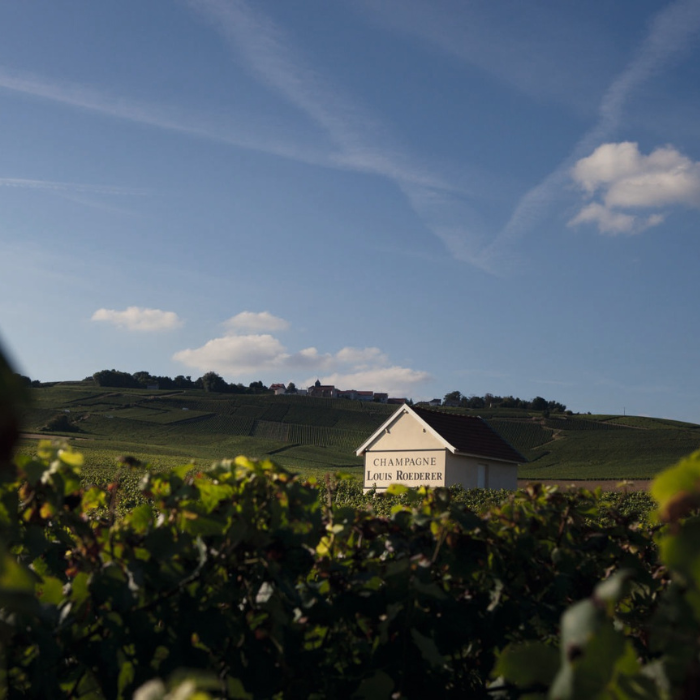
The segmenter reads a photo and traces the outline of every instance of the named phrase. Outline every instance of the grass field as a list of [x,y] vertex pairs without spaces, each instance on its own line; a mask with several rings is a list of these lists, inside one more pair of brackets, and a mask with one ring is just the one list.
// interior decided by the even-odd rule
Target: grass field
[[[334,400],[291,396],[210,394],[199,390],[163,391],[128,389],[111,390],[93,386],[88,382],[70,382],[32,390],[32,404],[25,412],[24,431],[49,436],[51,431],[41,431],[51,419],[62,414],[68,418],[75,432],[63,432],[86,457],[95,468],[113,469],[118,456],[130,454],[159,468],[172,466],[192,460],[202,464],[243,454],[255,458],[269,457],[292,470],[312,475],[341,470],[361,475],[362,461],[353,452],[397,407],[342,399]],[[549,417],[517,409],[449,410],[454,412],[481,416],[529,460],[518,472],[523,479],[646,479],[700,447],[700,425],[647,417],[604,415],[554,415]],[[19,451],[31,451],[37,440],[23,439]]]

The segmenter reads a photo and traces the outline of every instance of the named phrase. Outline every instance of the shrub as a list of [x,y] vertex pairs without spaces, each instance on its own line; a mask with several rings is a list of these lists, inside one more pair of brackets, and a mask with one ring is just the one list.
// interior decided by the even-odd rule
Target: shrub
[[[184,671],[212,694],[235,697],[485,697],[501,648],[536,638],[551,648],[558,640],[560,616],[568,605],[589,595],[599,580],[621,565],[633,573],[640,585],[627,596],[626,622],[639,656],[651,658],[642,624],[665,585],[649,530],[638,523],[635,515],[607,507],[604,520],[597,517],[602,495],[586,491],[571,494],[535,486],[475,511],[448,490],[392,488],[373,505],[329,505],[317,488],[272,463],[243,459],[221,462],[202,472],[188,464],[169,472],[146,472],[139,486],[142,502],[120,518],[112,508],[117,484],[83,489],[80,479],[82,457],[62,444],[44,441],[35,457],[21,457],[0,488],[0,535],[3,543],[0,595],[5,612],[1,628],[9,685],[16,696],[128,697],[156,678],[174,684]],[[140,468],[124,460],[123,469]]]

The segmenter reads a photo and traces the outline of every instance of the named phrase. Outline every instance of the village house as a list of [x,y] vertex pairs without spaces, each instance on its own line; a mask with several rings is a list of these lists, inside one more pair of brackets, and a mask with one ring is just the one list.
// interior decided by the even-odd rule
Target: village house
[[308,388],[307,393],[308,396],[318,398],[338,398],[338,390],[332,385],[322,385],[318,379],[314,385]]
[[[337,389],[334,385],[322,385],[318,379],[313,386],[309,387],[303,394],[318,398],[343,398],[351,400],[370,401],[374,401],[382,403],[386,403],[390,402],[388,394],[380,392],[376,393],[372,391],[342,390]],[[273,388],[279,385],[272,385]]]
[[403,405],[357,449],[356,454],[365,458],[364,489],[385,490],[392,482],[416,487],[422,485],[437,487],[447,487],[459,484],[466,488],[517,489],[517,465],[528,461],[480,418]]

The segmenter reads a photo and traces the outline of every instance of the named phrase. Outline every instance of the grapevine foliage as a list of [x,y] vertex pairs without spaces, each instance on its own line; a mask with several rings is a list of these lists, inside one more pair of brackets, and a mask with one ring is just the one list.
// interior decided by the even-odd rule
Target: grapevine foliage
[[602,495],[585,491],[567,494],[535,485],[477,513],[446,490],[393,488],[393,504],[384,516],[369,507],[327,504],[334,499],[272,463],[237,458],[198,472],[190,465],[159,474],[146,471],[139,484],[143,502],[119,517],[113,506],[118,485],[84,488],[80,481],[81,455],[47,440],[34,457],[20,457],[0,488],[0,528],[5,547],[0,575],[0,600],[5,612],[0,624],[10,697],[130,697],[139,689],[161,695],[187,673],[193,690],[229,697],[492,697],[492,678],[502,648],[535,639],[554,649],[561,615],[568,605],[589,595],[598,581],[619,566],[631,571],[637,584],[627,597],[627,622],[637,654],[650,654],[642,624],[663,584],[648,528],[637,523],[636,516],[608,509],[605,521],[597,517]]
[[[670,585],[657,590],[634,571],[623,567],[597,586],[591,596],[570,607],[562,616],[558,655],[554,655],[552,647],[541,641],[509,645],[500,655],[494,673],[498,678],[491,686],[495,697],[562,698],[618,698],[622,699],[675,698],[691,700],[700,696],[700,455],[698,451],[655,479],[651,491],[658,504],[656,535],[661,565],[653,579],[670,572]],[[640,590],[652,592],[655,602],[641,618],[635,595]]]

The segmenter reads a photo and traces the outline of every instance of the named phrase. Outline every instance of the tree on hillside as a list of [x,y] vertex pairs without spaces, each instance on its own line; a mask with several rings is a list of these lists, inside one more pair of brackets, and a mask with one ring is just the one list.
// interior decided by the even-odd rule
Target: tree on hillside
[[548,409],[548,402],[544,398],[537,396],[531,401],[529,406],[532,410],[539,411],[544,411]]
[[250,383],[249,388],[250,393],[255,394],[259,394],[268,392],[268,387],[265,386],[262,381],[256,381]]
[[41,429],[42,431],[57,432],[81,432],[79,428],[72,422],[68,415],[62,413],[56,415],[45,424]]
[[469,397],[462,397],[462,400],[460,402],[460,406],[465,408],[476,409],[484,408],[486,404],[483,397],[475,396],[474,395]]
[[145,371],[139,371],[132,374],[132,376],[141,386],[146,387],[151,384],[156,383],[156,378],[152,376],[149,372]]
[[287,386],[286,388],[286,392],[284,393],[291,394],[295,394],[297,393],[297,389],[294,382],[290,382]]
[[98,386],[117,388],[141,388],[142,386],[132,375],[126,372],[118,371],[113,369],[100,371],[93,373],[93,379]]
[[174,387],[179,389],[194,388],[194,383],[190,376],[177,375],[173,381]]
[[228,391],[228,385],[226,382],[221,376],[214,372],[210,371],[203,375],[200,379],[203,390],[207,392],[216,392],[223,393]]
[[447,393],[444,397],[444,404],[451,403],[457,403],[458,405],[461,400],[462,396],[461,391],[454,391]]

